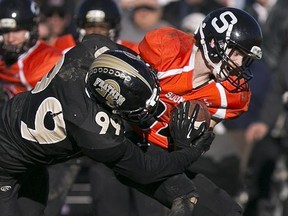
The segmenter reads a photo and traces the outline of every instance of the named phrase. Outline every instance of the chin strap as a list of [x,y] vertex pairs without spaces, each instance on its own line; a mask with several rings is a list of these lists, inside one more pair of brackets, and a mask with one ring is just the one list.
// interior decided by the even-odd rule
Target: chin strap
[[[214,63],[211,59],[209,55],[209,53],[205,36],[203,31],[202,24],[200,24],[199,31],[201,39],[200,40],[204,57],[207,63],[212,69],[212,71],[217,81],[222,81],[226,79],[226,76],[228,76],[228,74],[222,74],[222,72],[224,73],[221,68],[223,63],[223,62],[221,59],[223,57],[219,56],[219,61],[218,63]],[[225,42],[221,48],[221,50],[226,50],[226,49],[228,45],[227,41],[231,40],[230,39],[234,24],[230,23],[228,27],[228,30],[226,31]],[[217,42],[214,38],[215,46],[218,46]],[[220,54],[214,53],[215,57]]]
[[209,54],[205,39],[205,36],[202,29],[202,25],[201,23],[199,28],[200,38],[200,42],[202,49],[202,50],[205,60],[207,63],[212,69],[214,76],[218,79],[220,71],[220,70],[222,63],[221,61],[218,63],[217,64],[213,63],[209,56]]

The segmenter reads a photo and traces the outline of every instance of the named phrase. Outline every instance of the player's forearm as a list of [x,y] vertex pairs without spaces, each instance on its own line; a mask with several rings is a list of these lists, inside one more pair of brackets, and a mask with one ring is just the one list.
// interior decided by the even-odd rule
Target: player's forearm
[[170,153],[166,151],[160,151],[151,153],[149,152],[145,153],[137,146],[129,140],[125,139],[124,143],[110,148],[102,149],[82,148],[83,153],[92,159],[96,161],[104,163],[114,170],[114,171],[131,179],[139,183],[145,184],[158,181],[165,179],[169,176],[181,173],[192,163],[200,157],[201,152],[190,148],[184,149]]
[[166,151],[157,152],[151,153],[145,153],[139,148],[128,140],[126,144],[126,150],[124,156],[115,163],[111,167],[114,171],[131,179],[142,184],[146,184],[163,180],[172,175],[178,174],[183,172],[184,170],[201,156],[201,152],[196,149],[190,148],[184,149],[170,153]]

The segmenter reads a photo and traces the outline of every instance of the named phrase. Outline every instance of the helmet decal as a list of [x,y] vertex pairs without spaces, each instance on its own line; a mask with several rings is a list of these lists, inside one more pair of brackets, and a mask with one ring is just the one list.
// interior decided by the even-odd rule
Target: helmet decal
[[[234,14],[230,11],[226,11],[221,14],[220,14],[219,19],[217,18],[218,17],[213,18],[211,24],[215,29],[218,33],[222,33],[228,30],[228,28],[230,24],[235,25],[233,24],[237,23],[237,19]],[[229,22],[225,17],[225,16],[229,16],[231,20],[229,24]],[[221,22],[222,26],[219,26],[217,22],[220,20],[222,23]]]
[[16,20],[12,18],[2,18],[4,19],[0,19],[0,28],[6,28],[15,29],[17,26]]
[[100,95],[107,100],[107,105],[111,107],[112,108],[114,108],[122,105],[125,100],[126,100],[124,96],[120,94],[121,90],[119,84],[115,81],[110,79],[104,80],[97,78],[94,83],[93,85],[98,93]]
[[[120,60],[114,56],[102,54],[101,59],[96,60],[92,63],[91,67],[95,68],[94,72],[98,73],[102,72],[104,73],[109,71],[110,73],[114,73],[115,76],[123,77],[125,79],[130,81],[131,79],[130,75],[131,76],[136,77],[142,80],[152,92],[151,86],[149,84],[139,73],[134,67],[128,64],[124,61]],[[135,57],[135,56],[124,51],[119,51],[117,52],[121,52],[131,58],[131,57],[138,61],[139,61],[139,59]],[[97,70],[98,67],[103,67],[103,68],[104,69],[99,69]],[[94,67],[95,65],[97,63],[97,67]],[[120,73],[119,70],[124,72]]]
[[105,20],[105,12],[101,10],[91,10],[87,12],[86,17],[87,22],[104,22]]

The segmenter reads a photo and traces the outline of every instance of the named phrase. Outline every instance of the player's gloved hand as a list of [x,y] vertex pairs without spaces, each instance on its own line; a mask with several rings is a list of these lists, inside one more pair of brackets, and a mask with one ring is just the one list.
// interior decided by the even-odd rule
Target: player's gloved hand
[[194,148],[202,154],[209,150],[212,143],[215,137],[215,133],[213,132],[213,128],[210,128],[207,130],[200,136],[196,139],[192,141],[192,147]]
[[181,103],[171,112],[171,116],[169,124],[169,128],[171,137],[171,142],[175,143],[174,144],[174,149],[184,148],[191,147],[192,143],[192,141],[201,135],[204,131],[206,127],[206,122],[203,122],[199,127],[195,127],[195,125],[196,119],[200,109],[200,106],[197,104],[191,114],[190,116],[189,113],[190,103],[188,100],[187,102]]

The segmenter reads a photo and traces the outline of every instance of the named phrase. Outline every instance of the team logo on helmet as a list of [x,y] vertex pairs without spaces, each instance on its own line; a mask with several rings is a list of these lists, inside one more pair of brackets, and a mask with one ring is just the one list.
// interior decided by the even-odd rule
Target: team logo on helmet
[[13,29],[16,28],[17,24],[15,19],[9,18],[2,18],[4,19],[0,19],[0,28],[9,28]]
[[118,107],[122,105],[126,99],[125,98],[120,92],[120,88],[119,84],[115,81],[111,79],[103,80],[100,78],[96,78],[96,79],[93,85],[98,94],[102,96],[102,97],[106,99],[108,105],[113,108]]
[[104,22],[105,20],[105,12],[101,10],[91,10],[87,12],[86,17],[87,22]]

